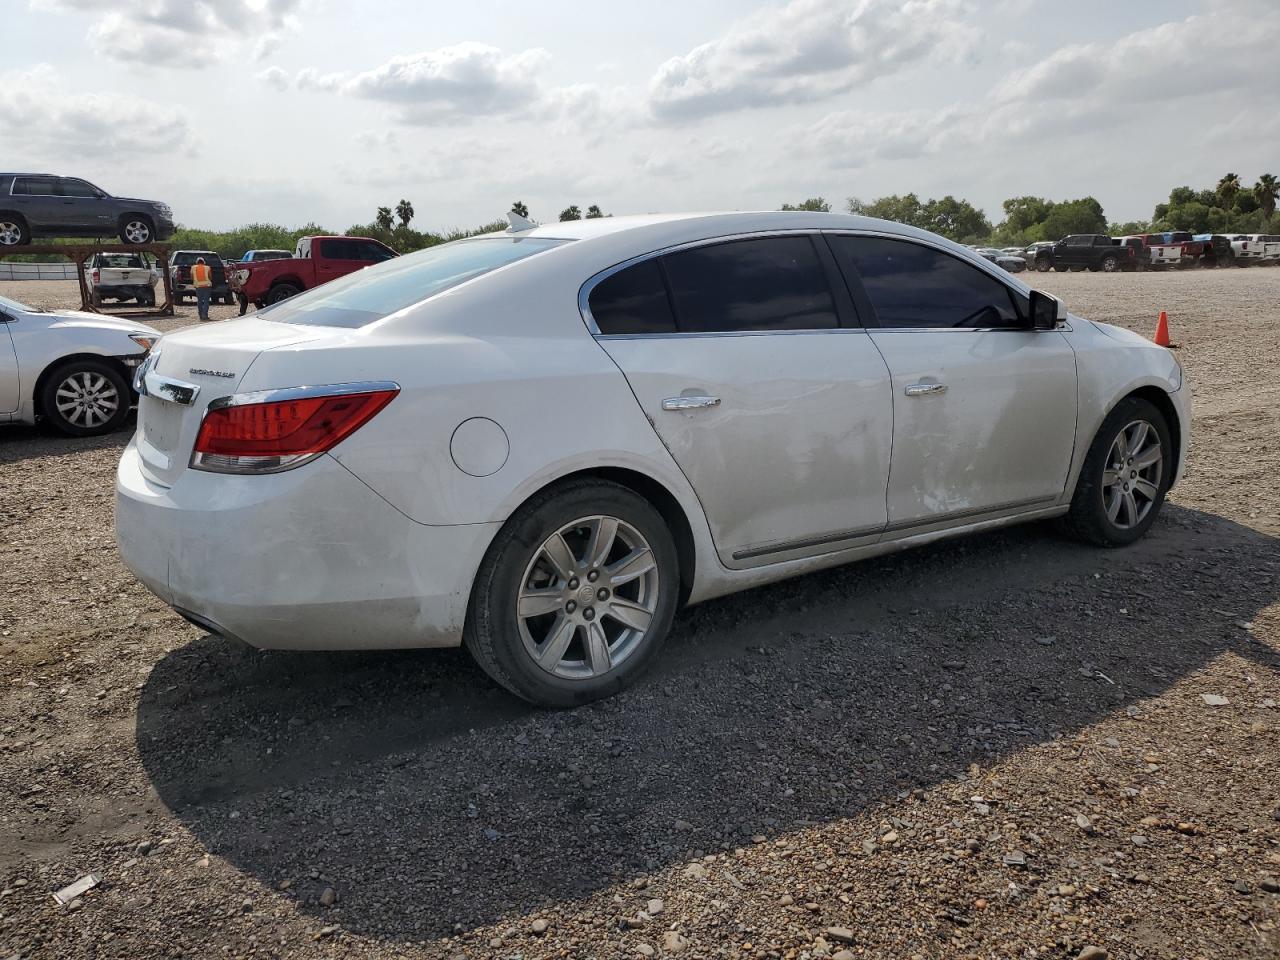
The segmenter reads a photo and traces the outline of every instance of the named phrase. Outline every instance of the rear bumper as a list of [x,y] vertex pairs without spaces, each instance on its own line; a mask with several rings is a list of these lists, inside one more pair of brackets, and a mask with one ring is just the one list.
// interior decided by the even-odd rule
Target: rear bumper
[[193,622],[257,647],[285,649],[365,649],[458,646],[474,574],[499,523],[430,527],[408,520],[328,455],[294,471],[269,476],[243,477],[185,471],[171,488],[155,484],[142,474],[135,440],[126,448],[117,472],[116,534],[123,561],[147,587]]

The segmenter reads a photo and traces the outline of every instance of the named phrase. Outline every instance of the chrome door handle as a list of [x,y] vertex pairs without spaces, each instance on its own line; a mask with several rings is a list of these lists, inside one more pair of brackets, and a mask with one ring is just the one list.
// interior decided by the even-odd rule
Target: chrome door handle
[[946,384],[936,383],[918,383],[909,385],[905,389],[905,395],[909,397],[915,397],[933,395],[939,395],[945,393],[947,389]]
[[700,395],[698,396],[683,396],[668,398],[662,401],[661,406],[664,411],[679,411],[715,407],[720,405],[721,401],[719,397]]

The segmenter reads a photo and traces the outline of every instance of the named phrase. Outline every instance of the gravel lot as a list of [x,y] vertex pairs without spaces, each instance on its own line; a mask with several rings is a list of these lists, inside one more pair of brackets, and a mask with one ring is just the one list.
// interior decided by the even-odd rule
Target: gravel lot
[[[1040,525],[984,535],[813,576],[685,611],[661,668],[623,697],[568,713],[537,712],[493,688],[461,653],[264,654],[211,638],[181,621],[135,582],[117,558],[112,533],[113,467],[128,433],[86,444],[19,427],[0,431],[0,657],[0,957],[643,957],[950,957],[1277,958],[1280,943],[1280,268],[1130,275],[1052,274],[1031,278],[1082,314],[1149,333],[1164,307],[1197,395],[1191,471],[1149,537],[1130,550],[1103,552],[1062,540]],[[0,294],[49,305],[74,306],[74,284],[2,284]],[[49,894],[90,871],[103,883],[64,909]]]

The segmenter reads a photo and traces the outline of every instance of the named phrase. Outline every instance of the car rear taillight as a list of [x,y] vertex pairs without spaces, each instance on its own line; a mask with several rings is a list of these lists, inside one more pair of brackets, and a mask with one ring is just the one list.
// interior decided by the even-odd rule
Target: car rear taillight
[[100,270],[97,268],[93,268],[91,275],[91,280],[94,285],[98,285],[100,282]]
[[310,387],[231,396],[213,401],[205,415],[195,442],[190,467],[211,472],[246,474],[274,473],[296,468],[326,452],[371,419],[396,396],[400,387],[393,383],[364,383],[321,387]]

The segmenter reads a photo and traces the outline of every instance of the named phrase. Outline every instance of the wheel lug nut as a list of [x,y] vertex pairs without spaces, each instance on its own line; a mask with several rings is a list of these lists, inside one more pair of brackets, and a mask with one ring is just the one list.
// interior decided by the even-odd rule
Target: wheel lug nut
[[594,620],[595,615],[595,611],[593,607],[586,607],[583,613],[583,617],[588,621]]
[[566,605],[566,612],[570,614],[574,613],[577,608],[577,604],[574,600],[569,600]]
[[604,601],[608,599],[609,595],[609,591],[604,588],[600,588],[597,592],[597,596],[600,601]]
[[588,580],[593,583],[598,580],[599,574],[597,571],[593,570],[588,575]]
[[568,582],[568,587],[570,590],[574,590],[578,588],[579,584],[579,580],[575,577],[571,577]]

